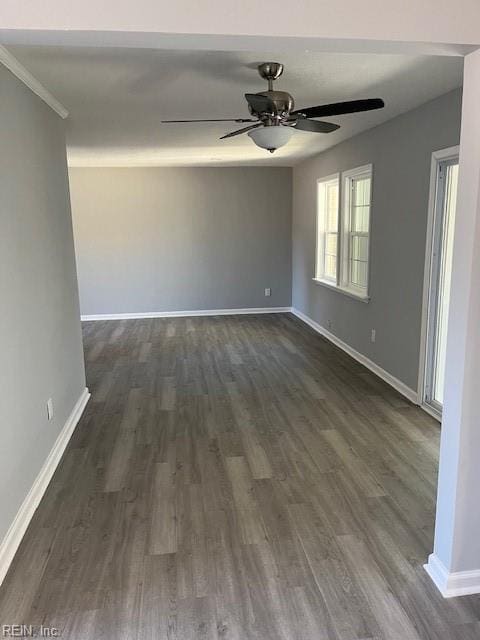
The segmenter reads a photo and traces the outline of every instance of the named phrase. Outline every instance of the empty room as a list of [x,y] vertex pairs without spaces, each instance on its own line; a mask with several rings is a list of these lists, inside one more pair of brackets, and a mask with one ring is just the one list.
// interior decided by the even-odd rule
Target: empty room
[[76,640],[216,639],[255,640],[480,640],[480,511],[478,500],[480,325],[480,66],[479,7],[467,0],[439,12],[433,2],[409,3],[408,16],[393,3],[357,5],[343,0],[334,15],[323,3],[292,8],[224,5],[160,7],[144,0],[133,6],[106,1],[99,7],[6,1],[0,17],[0,344],[3,393],[0,414],[0,637],[55,637]]

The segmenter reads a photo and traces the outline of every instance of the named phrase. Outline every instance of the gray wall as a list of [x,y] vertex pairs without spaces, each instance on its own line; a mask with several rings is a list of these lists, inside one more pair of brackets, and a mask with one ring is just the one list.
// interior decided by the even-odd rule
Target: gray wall
[[[85,386],[81,333],[65,152],[64,121],[0,64],[0,298],[1,302],[0,327],[0,386],[2,393],[0,409],[0,541],[32,485],[66,420]],[[51,396],[54,402],[55,418],[49,422],[46,416],[46,402]]]
[[[291,168],[74,168],[69,171],[82,314],[99,314],[277,306],[289,306],[291,302]],[[272,289],[271,297],[264,297],[265,286]]]
[[[435,150],[457,145],[460,137],[461,91],[456,90],[375,128],[348,140],[312,159],[306,161],[294,168],[293,227],[293,306],[326,328],[330,320],[331,332],[413,389],[417,388],[427,218],[431,154]],[[373,163],[373,193],[371,227],[370,303],[366,304],[314,283],[316,184],[318,178],[362,165]],[[376,328],[376,343],[370,343],[371,328]]]

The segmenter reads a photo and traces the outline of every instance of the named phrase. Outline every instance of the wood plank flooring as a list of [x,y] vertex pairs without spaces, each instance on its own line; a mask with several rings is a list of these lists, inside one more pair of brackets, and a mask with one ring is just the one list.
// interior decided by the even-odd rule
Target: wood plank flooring
[[0,624],[22,623],[57,627],[68,640],[218,640],[468,640],[480,638],[480,596],[443,600],[421,567],[432,550],[439,424],[290,314],[272,315],[134,320],[83,324],[88,381],[93,396],[0,589]]

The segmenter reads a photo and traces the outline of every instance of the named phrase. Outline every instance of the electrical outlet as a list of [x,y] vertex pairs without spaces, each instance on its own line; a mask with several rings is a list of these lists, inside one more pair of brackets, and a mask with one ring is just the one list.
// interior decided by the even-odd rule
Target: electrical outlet
[[371,342],[374,343],[376,342],[376,331],[377,330],[373,329],[371,331]]
[[47,402],[47,416],[48,420],[52,420],[54,415],[54,412],[53,401],[51,397]]
[[265,297],[270,297],[271,295],[271,288],[265,288]]

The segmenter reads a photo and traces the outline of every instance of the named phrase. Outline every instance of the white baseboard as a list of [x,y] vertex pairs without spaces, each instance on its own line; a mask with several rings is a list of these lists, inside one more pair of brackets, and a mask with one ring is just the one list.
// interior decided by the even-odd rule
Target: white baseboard
[[438,411],[424,402],[419,406],[426,412],[426,413],[436,420],[441,423],[442,421],[442,416],[441,412]]
[[316,331],[356,360],[382,379],[410,401],[415,404],[418,404],[418,396],[417,392],[410,388],[371,360],[356,350],[313,320],[309,316],[298,310],[292,307],[292,313]]
[[90,397],[89,391],[86,387],[82,393],[55,442],[47,458],[33,484],[28,494],[23,502],[3,540],[0,545],[0,585],[5,576],[31,520],[59,463],[65,449]]
[[226,309],[193,310],[177,311],[170,311],[127,313],[105,314],[82,315],[80,320],[85,321],[119,320],[128,319],[157,318],[180,317],[212,316],[227,315],[259,314],[280,313],[284,313],[293,311],[291,307],[266,307],[262,308],[248,308]]
[[431,554],[428,559],[428,563],[424,565],[424,568],[442,595],[446,598],[476,594],[480,593],[480,570],[455,572],[449,573],[447,569],[441,561],[435,554]]

